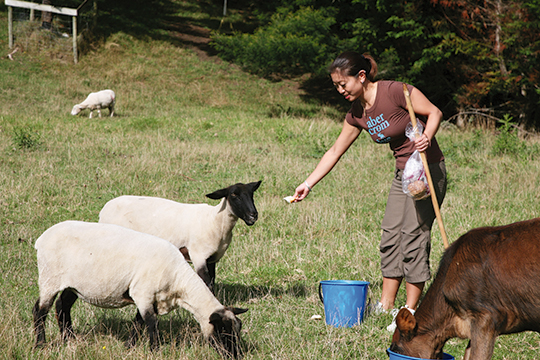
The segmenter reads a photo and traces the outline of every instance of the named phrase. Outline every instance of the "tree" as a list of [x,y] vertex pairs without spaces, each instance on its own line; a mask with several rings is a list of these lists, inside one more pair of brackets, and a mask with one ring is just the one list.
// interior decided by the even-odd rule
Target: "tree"
[[[536,106],[538,102],[538,92],[534,91],[537,78],[538,55],[540,35],[538,31],[538,6],[530,7],[531,2],[492,0],[460,0],[456,1],[432,0],[441,12],[445,21],[436,31],[445,39],[434,48],[446,54],[454,53],[456,55],[447,57],[455,63],[454,72],[459,78],[459,87],[453,90],[457,109],[483,113],[501,118],[506,114],[510,114],[523,127],[540,127]],[[448,62],[445,67],[450,68]]]
[[[267,76],[277,73],[298,75],[302,73],[321,74],[329,62],[341,51],[353,50],[372,54],[379,64],[381,78],[402,80],[415,85],[427,94],[434,103],[441,108],[447,117],[466,111],[498,118],[508,115],[524,128],[540,128],[540,112],[536,109],[540,100],[540,91],[538,87],[540,39],[540,0],[412,0],[405,2],[390,0],[294,0],[281,2],[267,22],[252,34],[215,35],[213,44],[225,59],[242,63],[248,70]],[[273,7],[280,2],[272,0]]]

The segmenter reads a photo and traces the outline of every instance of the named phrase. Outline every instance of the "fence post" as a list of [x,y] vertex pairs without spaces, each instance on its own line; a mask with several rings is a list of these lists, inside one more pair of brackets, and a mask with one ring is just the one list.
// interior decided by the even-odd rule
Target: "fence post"
[[8,8],[8,30],[9,36],[8,34],[9,40],[9,48],[11,49],[13,46],[13,8],[14,7],[10,6]]
[[72,22],[73,34],[72,33],[73,41],[73,49],[74,63],[77,64],[78,62],[77,40],[77,16],[73,16],[72,18]]

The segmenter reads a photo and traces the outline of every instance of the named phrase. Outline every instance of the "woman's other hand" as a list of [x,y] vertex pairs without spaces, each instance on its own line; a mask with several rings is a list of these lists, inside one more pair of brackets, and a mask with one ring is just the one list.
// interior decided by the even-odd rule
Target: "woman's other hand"
[[423,152],[427,150],[429,148],[431,141],[428,136],[424,133],[419,137],[415,139],[415,141],[416,150],[420,151],[418,152]]

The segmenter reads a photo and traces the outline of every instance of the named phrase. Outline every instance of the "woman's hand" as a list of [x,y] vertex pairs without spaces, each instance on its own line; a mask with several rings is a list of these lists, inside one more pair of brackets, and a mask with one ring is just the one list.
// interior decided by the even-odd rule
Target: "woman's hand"
[[302,200],[307,197],[307,196],[311,190],[305,182],[304,182],[296,188],[294,198],[295,200],[292,202],[298,202]]
[[415,141],[416,150],[420,151],[418,152],[423,152],[427,150],[429,147],[431,143],[431,141],[428,136],[424,133],[419,137],[415,139]]

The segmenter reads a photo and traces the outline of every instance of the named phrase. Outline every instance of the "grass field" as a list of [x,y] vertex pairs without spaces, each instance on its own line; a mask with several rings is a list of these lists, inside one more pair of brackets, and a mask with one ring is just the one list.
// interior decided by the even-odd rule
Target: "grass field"
[[[330,279],[369,280],[371,300],[379,299],[381,288],[378,246],[381,222],[394,164],[389,148],[374,144],[363,134],[334,169],[302,203],[287,205],[283,200],[311,172],[326,149],[331,146],[341,128],[343,104],[321,103],[295,81],[270,82],[242,72],[238,67],[209,58],[201,59],[194,51],[175,46],[170,41],[136,37],[123,32],[112,33],[103,44],[81,58],[78,65],[28,51],[15,54],[15,60],[0,59],[0,349],[7,359],[219,359],[218,355],[202,341],[198,325],[188,312],[179,310],[160,318],[161,349],[151,354],[145,338],[132,350],[123,348],[135,307],[104,311],[79,301],[74,307],[75,341],[62,345],[52,313],[47,320],[47,348],[34,352],[31,309],[38,296],[36,258],[33,243],[46,228],[66,219],[97,221],[100,208],[110,199],[123,194],[159,196],[183,202],[217,204],[204,195],[234,183],[263,180],[255,198],[260,220],[251,228],[240,222],[235,227],[232,246],[217,267],[217,297],[223,304],[249,308],[243,319],[245,359],[385,359],[391,336],[385,329],[390,317],[370,317],[354,328],[334,328],[310,319],[314,314],[325,315],[318,294],[318,281]],[[540,211],[540,142],[534,137],[524,140],[502,133],[474,130],[462,132],[445,122],[437,137],[446,156],[449,181],[447,197],[441,211],[450,242],[474,227],[505,224],[538,216]],[[493,359],[534,359],[540,351],[540,337],[534,332],[498,338]],[[69,111],[91,91],[112,88],[117,92],[116,116],[90,119],[85,114],[75,117]],[[432,270],[434,274],[444,247],[436,223],[433,232]],[[460,358],[467,342],[453,338],[444,350]],[[1,54],[7,54],[7,30],[2,27],[0,35]],[[397,306],[404,305],[404,293],[401,289]],[[7,23],[5,12],[0,12],[0,23]]]

